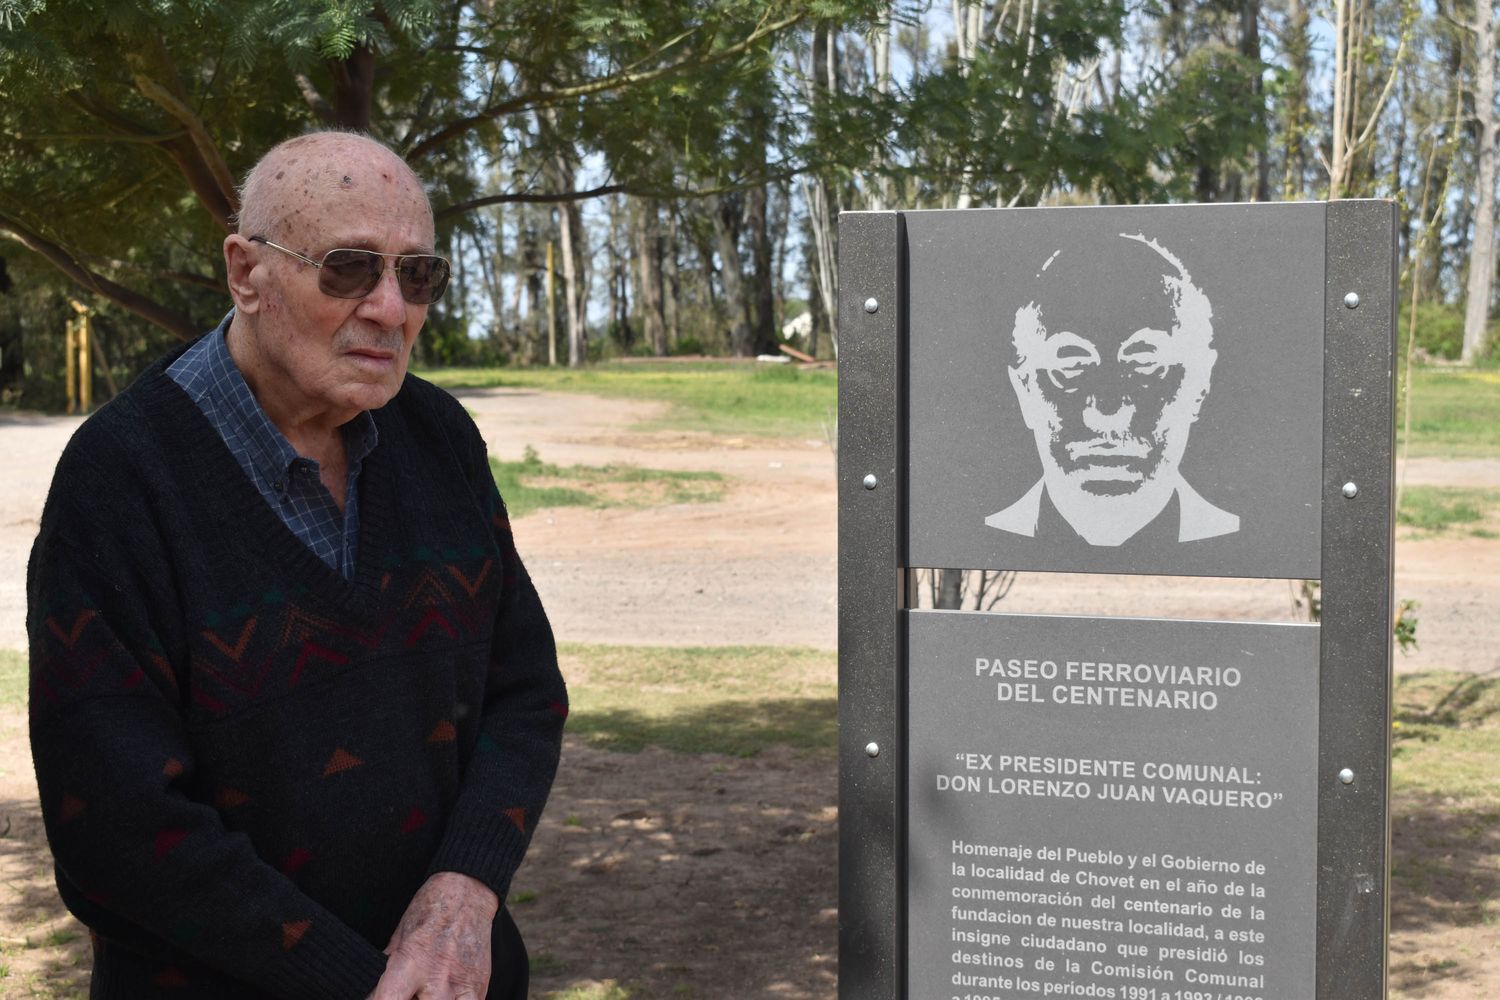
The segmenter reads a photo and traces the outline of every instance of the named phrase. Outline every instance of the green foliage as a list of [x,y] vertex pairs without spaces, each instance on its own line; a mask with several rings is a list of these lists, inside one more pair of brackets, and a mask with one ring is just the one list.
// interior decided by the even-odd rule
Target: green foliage
[[721,434],[820,439],[829,413],[836,408],[837,384],[834,371],[782,366],[704,361],[694,362],[603,364],[585,369],[440,369],[420,373],[445,388],[503,386],[590,393],[603,396],[670,403],[668,411],[643,423],[646,428],[707,431]]
[[559,648],[562,667],[570,685],[569,731],[605,748],[634,752],[650,745],[684,753],[718,753],[747,757],[772,744],[830,753],[837,747],[836,657],[832,652],[776,647],[721,647],[687,648],[565,644]]
[[491,458],[490,464],[497,485],[512,517],[519,517],[543,508],[570,506],[622,506],[639,507],[716,501],[722,498],[724,479],[719,473],[707,471],[659,470],[624,465],[559,467],[542,461],[536,450],[528,445],[520,462],[504,462]]
[[[1459,357],[1462,346],[1464,319],[1463,310],[1457,305],[1435,302],[1419,302],[1417,309],[1416,338],[1417,346],[1431,356],[1453,360]],[[1399,321],[1400,349],[1404,358],[1409,341],[1410,329],[1407,316],[1403,314]]]
[[1417,629],[1419,621],[1416,611],[1420,603],[1411,599],[1402,599],[1397,606],[1394,630],[1394,637],[1397,647],[1402,654],[1407,654],[1412,650],[1418,648]]

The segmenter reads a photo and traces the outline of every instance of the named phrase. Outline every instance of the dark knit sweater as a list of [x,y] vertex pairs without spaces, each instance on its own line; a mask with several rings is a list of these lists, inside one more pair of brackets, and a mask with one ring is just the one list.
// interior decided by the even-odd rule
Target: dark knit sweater
[[[477,429],[452,397],[410,375],[394,401],[375,413],[380,443],[363,466],[358,566],[347,581],[296,539],[259,495],[193,402],[163,372],[169,357],[81,426],[59,462],[28,571],[32,743],[41,802],[63,899],[96,937],[96,996],[364,998],[386,965],[381,951],[415,892],[433,871],[455,871],[477,877],[504,899],[547,796],[557,763],[567,701],[549,625],[519,558]],[[505,920],[497,920],[497,975],[505,960]]]

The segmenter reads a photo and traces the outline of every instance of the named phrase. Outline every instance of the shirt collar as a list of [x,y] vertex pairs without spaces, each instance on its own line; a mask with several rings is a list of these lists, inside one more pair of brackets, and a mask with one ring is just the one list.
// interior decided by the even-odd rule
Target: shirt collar
[[[269,483],[283,482],[292,464],[300,457],[286,438],[268,417],[254,396],[228,349],[226,334],[235,313],[232,309],[214,330],[207,335],[201,367],[202,376],[183,388],[202,406],[205,402],[218,412],[218,420],[236,432],[257,472]],[[362,411],[341,427],[348,467],[353,474],[378,443],[378,429],[369,411]]]

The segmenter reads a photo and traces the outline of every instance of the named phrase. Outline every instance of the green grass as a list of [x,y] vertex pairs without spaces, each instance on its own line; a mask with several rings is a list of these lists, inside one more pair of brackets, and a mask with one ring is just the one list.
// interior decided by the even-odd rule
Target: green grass
[[[836,408],[836,375],[834,371],[723,362],[689,363],[606,363],[579,370],[536,368],[433,369],[421,374],[448,389],[497,386],[590,393],[610,397],[664,402],[670,405],[663,415],[642,425],[643,429],[698,429],[722,434],[779,437],[822,438]],[[1492,369],[1468,370],[1416,367],[1412,387],[1412,434],[1409,455],[1421,457],[1500,458],[1500,372]],[[1398,413],[1398,435],[1404,433]]]
[[1500,782],[1497,778],[1497,765],[1500,761],[1500,679],[1479,675],[1442,671],[1397,676],[1394,695],[1393,785],[1400,790],[1461,802],[1465,808],[1500,809]]
[[511,517],[519,517],[542,508],[569,506],[627,506],[638,507],[697,502],[713,502],[722,498],[725,480],[720,473],[707,471],[655,470],[626,465],[562,467],[543,462],[535,450],[528,446],[521,462],[504,462],[492,458],[489,465]]
[[1500,492],[1488,489],[1415,486],[1404,489],[1397,520],[1400,525],[1410,527],[1422,533],[1439,533],[1453,529],[1463,529],[1466,534],[1490,538],[1490,531],[1484,527],[1487,516],[1500,510]]
[[662,415],[641,425],[641,429],[702,430],[718,434],[768,437],[823,438],[825,422],[831,423],[837,404],[836,374],[831,370],[803,370],[792,366],[721,362],[684,363],[605,363],[582,369],[510,368],[424,370],[420,375],[446,388],[508,387],[586,393],[615,398],[664,402],[670,405]]
[[27,657],[24,652],[9,650],[0,650],[0,706],[9,707],[25,707],[28,688],[28,670]]
[[812,751],[834,751],[837,740],[836,660],[833,652],[779,647],[725,647],[691,648],[588,645],[567,644],[560,648],[563,671],[569,680],[572,705],[567,731],[606,749],[634,752],[650,745],[684,753],[717,753],[747,757],[774,743]]
[[[1416,457],[1500,458],[1500,370],[1457,370],[1421,367],[1414,369],[1412,388],[1412,431],[1409,454]],[[1398,436],[1403,433],[1402,418],[1398,412],[1397,423]]]

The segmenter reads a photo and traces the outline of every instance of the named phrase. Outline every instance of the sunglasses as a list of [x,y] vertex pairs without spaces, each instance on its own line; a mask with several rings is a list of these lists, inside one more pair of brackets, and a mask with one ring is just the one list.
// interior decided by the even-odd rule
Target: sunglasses
[[399,290],[405,302],[418,305],[431,304],[443,295],[450,275],[450,262],[443,257],[427,254],[388,254],[360,249],[336,248],[325,253],[321,260],[315,260],[259,236],[251,236],[249,240],[281,251],[319,269],[319,289],[328,296],[345,299],[357,299],[369,295],[379,283],[385,268],[385,258],[394,258]]

